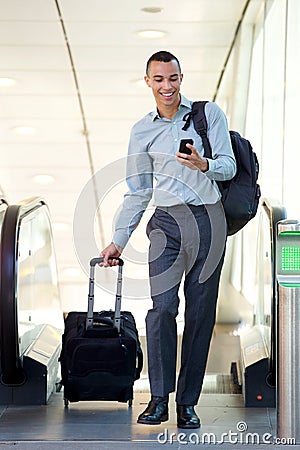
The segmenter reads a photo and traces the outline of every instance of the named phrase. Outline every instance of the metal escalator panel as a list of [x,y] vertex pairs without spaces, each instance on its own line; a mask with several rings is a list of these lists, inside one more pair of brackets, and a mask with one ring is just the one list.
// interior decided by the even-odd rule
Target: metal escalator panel
[[240,370],[242,377],[241,383],[243,387],[244,402],[246,406],[267,407],[275,407],[276,393],[275,389],[276,383],[276,323],[277,287],[275,261],[276,249],[276,226],[279,221],[286,218],[286,209],[276,201],[271,199],[263,199],[260,220],[258,240],[258,248],[256,265],[257,267],[257,290],[256,301],[254,307],[254,316],[253,327],[241,333],[240,340],[241,351]]
[[266,326],[261,326],[257,325],[243,332],[240,337],[241,343],[241,362],[242,372],[244,375],[243,385],[242,386],[245,404],[246,406],[263,407],[275,407],[275,387],[268,383],[270,348],[270,328]]
[[0,290],[1,362],[0,403],[33,404],[43,404],[47,402],[49,394],[56,379],[58,368],[58,358],[63,327],[63,316],[61,311],[51,227],[48,208],[43,200],[35,198],[8,207],[3,221],[1,241],[1,281]]
[[278,290],[276,276],[276,268],[275,264],[276,256],[276,245],[277,223],[282,220],[286,219],[286,208],[274,200],[268,199],[264,199],[262,204],[265,214],[268,219],[268,224],[270,248],[270,258],[269,267],[271,278],[270,282],[271,286],[271,294],[269,298],[271,315],[270,318],[270,352],[269,365],[268,382],[275,387],[276,384],[276,338],[277,340],[276,331],[276,307],[278,294]]

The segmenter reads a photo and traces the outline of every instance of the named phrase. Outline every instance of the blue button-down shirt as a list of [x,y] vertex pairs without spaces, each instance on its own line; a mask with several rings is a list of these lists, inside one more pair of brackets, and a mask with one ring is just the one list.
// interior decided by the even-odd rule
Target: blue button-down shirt
[[205,112],[208,126],[207,133],[212,149],[212,159],[208,160],[209,170],[204,173],[199,170],[193,170],[176,162],[175,153],[178,151],[181,139],[191,138],[198,152],[203,156],[204,150],[201,138],[195,130],[192,121],[186,132],[182,129],[185,124],[184,116],[191,111],[192,102],[182,96],[179,108],[172,120],[159,116],[157,111],[150,112],[133,126],[129,143],[127,163],[127,183],[130,190],[125,194],[122,208],[116,222],[113,242],[124,248],[132,232],[139,222],[153,195],[154,206],[171,206],[184,203],[193,205],[210,204],[216,203],[221,196],[214,180],[220,181],[230,179],[235,175],[236,166],[231,144],[226,117],[217,104],[210,102],[205,105]]

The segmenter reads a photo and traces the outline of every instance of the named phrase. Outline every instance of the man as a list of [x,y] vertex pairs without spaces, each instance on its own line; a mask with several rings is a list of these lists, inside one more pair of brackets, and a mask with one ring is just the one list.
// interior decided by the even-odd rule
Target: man
[[[168,420],[168,394],[175,391],[176,375],[177,334],[176,319],[179,304],[178,289],[184,273],[185,325],[182,341],[180,373],[178,377],[176,398],[178,428],[200,428],[200,420],[194,409],[200,395],[211,337],[215,321],[215,314],[219,280],[225,248],[226,226],[219,192],[214,181],[230,179],[234,176],[236,168],[225,115],[215,103],[206,103],[206,113],[208,124],[208,135],[214,156],[210,161],[202,156],[204,151],[201,138],[196,132],[190,119],[192,103],[179,93],[183,77],[178,59],[169,52],[159,51],[150,57],[147,63],[145,82],[152,90],[157,108],[134,125],[131,134],[127,164],[127,181],[130,191],[125,195],[123,206],[117,220],[112,243],[102,251],[106,266],[116,265],[118,261],[108,258],[120,256],[132,232],[137,225],[153,194],[156,209],[147,226],[147,234],[150,240],[149,257],[149,274],[153,308],[149,310],[146,319],[146,328],[151,399],[146,409],[138,418],[138,423],[154,425]],[[188,154],[179,152],[180,139],[190,138],[194,144],[185,144]],[[153,188],[153,177],[157,183]]]

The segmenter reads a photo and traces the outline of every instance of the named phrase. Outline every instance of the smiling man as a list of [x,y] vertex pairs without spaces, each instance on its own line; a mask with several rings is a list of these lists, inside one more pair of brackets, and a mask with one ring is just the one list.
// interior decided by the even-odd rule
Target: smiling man
[[[151,399],[146,409],[138,416],[138,423],[156,425],[169,419],[169,395],[176,387],[177,328],[176,323],[179,303],[178,290],[184,275],[185,321],[181,352],[181,366],[177,382],[176,397],[177,425],[181,428],[200,428],[200,420],[194,409],[200,396],[214,323],[220,275],[225,251],[226,231],[225,218],[215,180],[231,179],[234,175],[236,168],[225,115],[215,103],[207,103],[205,109],[208,125],[208,136],[212,149],[212,159],[205,158],[202,140],[195,130],[192,121],[186,126],[191,114],[192,103],[179,93],[183,77],[178,59],[168,51],[159,51],[149,58],[146,68],[145,82],[152,91],[156,104],[156,110],[148,114],[132,127],[127,162],[127,183],[130,191],[125,195],[122,208],[116,222],[113,240],[101,253],[105,260],[105,266],[116,265],[118,261],[107,258],[120,256],[132,233],[138,224],[153,195],[156,209],[147,226],[147,234],[150,242],[149,253],[149,275],[153,308],[148,311],[146,321],[149,378],[151,391]],[[180,146],[180,141],[187,138],[193,143]]]

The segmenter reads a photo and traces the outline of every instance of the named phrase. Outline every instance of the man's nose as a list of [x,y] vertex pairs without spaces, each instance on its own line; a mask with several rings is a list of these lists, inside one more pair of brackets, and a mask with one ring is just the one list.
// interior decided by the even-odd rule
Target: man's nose
[[165,89],[169,89],[171,87],[171,83],[169,79],[164,79],[163,82],[163,88]]

